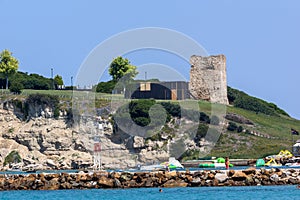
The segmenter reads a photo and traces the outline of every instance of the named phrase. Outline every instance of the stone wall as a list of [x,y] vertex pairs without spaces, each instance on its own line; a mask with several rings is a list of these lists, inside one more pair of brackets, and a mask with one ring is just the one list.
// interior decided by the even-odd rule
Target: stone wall
[[226,57],[223,55],[218,55],[214,56],[204,57],[193,55],[190,59],[191,68],[190,73],[190,82],[189,89],[191,93],[196,99],[200,99],[209,101],[215,103],[228,104],[227,91],[226,65]]
[[129,188],[152,187],[190,187],[213,186],[237,186],[272,185],[280,185],[287,184],[294,185],[300,183],[300,177],[299,170],[291,169],[265,169],[257,170],[254,168],[250,168],[245,170],[240,171],[229,170],[231,171],[219,170],[206,170],[191,172],[178,172],[174,171],[168,172],[164,171],[152,172],[137,172],[133,173],[123,172],[111,172],[111,173],[104,171],[89,173],[80,172],[75,174],[62,173],[60,174],[41,174],[19,175],[8,175],[0,174],[0,190],[47,190],[70,189],[81,189],[104,188]]

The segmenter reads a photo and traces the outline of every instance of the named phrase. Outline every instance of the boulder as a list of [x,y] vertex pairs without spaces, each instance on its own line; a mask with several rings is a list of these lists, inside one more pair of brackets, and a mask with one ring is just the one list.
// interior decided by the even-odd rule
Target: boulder
[[169,187],[167,188],[174,187],[185,187],[189,184],[181,180],[176,180],[172,179],[170,180],[169,180],[161,186],[165,187]]
[[229,170],[228,175],[229,176],[231,177],[232,176],[236,173],[235,172],[234,170]]
[[193,178],[193,180],[191,182],[192,186],[197,186],[201,184],[201,179],[198,177],[197,177]]
[[133,176],[131,173],[122,173],[120,177],[120,181],[122,182],[131,180]]
[[170,172],[166,172],[165,175],[166,178],[169,179],[173,177],[176,177],[177,176],[177,172],[176,171],[172,171]]
[[226,114],[225,118],[228,120],[236,122],[242,124],[254,125],[254,123],[248,119],[240,115],[233,113],[229,113],[227,114]]
[[207,178],[210,179],[214,179],[215,177],[216,176],[212,173],[209,173]]
[[101,176],[101,177],[98,181],[98,185],[105,188],[112,188],[116,185],[118,186],[120,185],[119,181],[118,184],[115,180],[105,177],[106,176]]
[[274,173],[276,174],[271,175],[270,178],[271,181],[278,182],[279,181],[279,177],[278,174]]
[[290,177],[288,180],[291,184],[298,184],[298,179],[294,177]]
[[242,181],[246,180],[248,176],[243,172],[241,171],[236,171],[234,175],[232,177],[233,180],[236,181]]
[[252,175],[256,174],[256,168],[252,167],[250,168],[249,168],[245,170],[241,171],[247,175],[254,174]]
[[143,148],[145,146],[144,142],[144,138],[139,136],[134,136],[133,139],[133,148]]
[[46,165],[53,169],[58,169],[58,165],[52,160],[51,159],[47,159],[46,161]]
[[222,173],[218,173],[215,175],[215,179],[220,183],[224,183],[228,178],[227,174]]

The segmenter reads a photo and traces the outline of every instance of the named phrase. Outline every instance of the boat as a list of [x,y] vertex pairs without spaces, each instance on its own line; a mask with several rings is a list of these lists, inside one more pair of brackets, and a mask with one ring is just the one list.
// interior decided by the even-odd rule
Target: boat
[[225,168],[225,163],[200,163],[199,166],[199,168]]
[[289,159],[287,163],[286,162],[285,166],[292,167],[300,167],[300,157],[296,158],[293,158]]
[[[211,163],[201,163],[197,166],[200,168],[223,168],[227,167],[225,165],[225,159],[223,158],[217,158],[216,160]],[[233,167],[233,163],[232,165],[230,162],[229,167]]]
[[286,150],[282,150],[276,155],[270,155],[265,158],[268,159],[273,159],[271,158],[275,159],[288,158],[292,158],[293,156],[293,155],[290,151]]
[[140,165],[139,170],[146,171],[161,170],[174,169],[172,170],[179,169],[184,169],[184,168],[179,161],[174,158],[175,157],[170,157],[168,162],[163,162],[159,164],[149,165],[141,166]]
[[266,164],[265,162],[265,166],[274,167],[282,166],[282,164],[277,162],[276,161],[274,158],[271,158]]
[[141,166],[140,165],[139,170],[143,171],[147,171],[160,170],[165,169],[165,167],[159,164],[154,164],[156,165],[149,165]]
[[264,159],[258,159],[256,162],[255,166],[257,167],[261,167],[265,166],[265,162]]

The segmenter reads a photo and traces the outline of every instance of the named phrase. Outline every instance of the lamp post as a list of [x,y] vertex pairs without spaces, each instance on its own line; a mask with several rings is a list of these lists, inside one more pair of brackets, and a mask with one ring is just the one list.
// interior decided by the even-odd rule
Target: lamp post
[[73,76],[71,76],[71,87],[73,91]]
[[54,90],[54,85],[53,72],[53,68],[51,68],[51,72],[52,86],[52,90]]

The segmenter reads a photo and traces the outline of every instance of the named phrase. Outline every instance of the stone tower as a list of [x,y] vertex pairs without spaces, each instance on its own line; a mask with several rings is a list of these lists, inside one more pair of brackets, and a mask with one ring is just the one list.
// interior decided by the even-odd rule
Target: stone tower
[[191,93],[194,98],[199,99],[206,100],[215,103],[228,104],[227,91],[226,65],[226,56],[222,55],[211,56],[205,57],[193,55],[190,59],[191,68],[190,73],[190,82],[189,89]]

